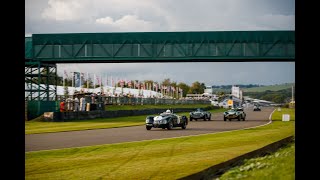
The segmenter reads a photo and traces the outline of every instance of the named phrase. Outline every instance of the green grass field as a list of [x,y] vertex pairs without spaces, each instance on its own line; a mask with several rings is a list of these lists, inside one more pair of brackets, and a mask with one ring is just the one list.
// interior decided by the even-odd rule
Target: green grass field
[[75,179],[172,179],[177,179],[203,170],[209,167],[236,157],[242,154],[255,150],[284,138],[294,135],[295,124],[294,121],[284,122],[277,120],[270,124],[265,126],[250,129],[214,134],[213,134],[167,139],[115,144],[93,146],[80,148],[74,148],[33,152],[27,152],[25,155],[25,179],[66,179],[70,180]]
[[285,84],[277,85],[265,86],[259,87],[247,88],[243,88],[243,92],[263,92],[268,90],[273,91],[277,91],[285,89],[292,88],[292,85],[294,85],[294,83],[289,83]]
[[[40,133],[57,132],[68,131],[85,130],[94,129],[109,128],[113,128],[131,126],[144,125],[145,123],[145,119],[147,115],[141,115],[139,116],[122,117],[114,118],[104,118],[84,120],[74,120],[71,122],[48,122],[30,121],[26,121],[25,124],[25,134],[33,134]],[[211,114],[225,111],[225,109],[213,109],[215,110],[210,110]],[[179,115],[185,115],[189,118],[189,112],[186,112],[182,113],[176,113]]]

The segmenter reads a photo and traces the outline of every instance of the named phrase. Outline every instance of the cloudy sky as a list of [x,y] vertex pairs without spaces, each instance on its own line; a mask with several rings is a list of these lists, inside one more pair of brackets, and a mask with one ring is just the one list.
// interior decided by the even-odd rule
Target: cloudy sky
[[[51,0],[25,0],[25,32],[27,36],[38,33],[61,33],[100,32],[136,32],[199,31],[265,30],[295,30],[295,0],[289,0],[173,0]],[[62,75],[62,71],[77,71],[108,75],[121,78],[159,81],[168,78],[176,82],[183,82],[190,84],[195,81],[203,82],[207,85],[236,84],[277,84],[295,81],[295,62],[269,62],[217,63],[213,62],[207,63],[196,63],[156,63],[106,64],[58,64],[58,73]],[[161,70],[167,69],[166,74]]]

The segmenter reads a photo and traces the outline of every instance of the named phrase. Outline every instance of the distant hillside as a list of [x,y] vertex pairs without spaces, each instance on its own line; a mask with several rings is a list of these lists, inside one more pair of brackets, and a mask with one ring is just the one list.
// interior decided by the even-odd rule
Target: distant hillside
[[277,91],[291,88],[294,83],[287,83],[285,84],[276,85],[264,86],[259,87],[247,88],[242,88],[243,92],[263,92],[268,90],[273,91]]
[[213,92],[217,94],[217,93],[222,92],[226,93],[227,94],[231,93],[231,88],[225,89],[227,88],[213,88]]

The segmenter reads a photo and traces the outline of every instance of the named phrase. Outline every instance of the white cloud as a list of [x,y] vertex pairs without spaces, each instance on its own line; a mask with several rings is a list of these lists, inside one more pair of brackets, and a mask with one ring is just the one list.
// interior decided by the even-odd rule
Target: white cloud
[[[137,31],[210,31],[233,30],[294,30],[295,27],[294,22],[295,15],[294,8],[294,0],[285,0],[281,1],[273,0],[264,0],[259,1],[253,0],[242,0],[241,2],[237,0],[200,0],[196,1],[192,0],[177,1],[165,0],[66,0],[48,0],[47,4],[39,0],[28,0],[26,3],[26,31],[34,33],[75,32],[98,32]],[[41,21],[38,17],[42,17]]]
[[96,19],[96,23],[99,24],[107,25],[115,27],[119,29],[119,30],[134,31],[151,31],[153,26],[152,27],[152,23],[138,18],[138,16],[134,15],[126,15],[121,18],[115,21],[110,17],[108,17]]
[[49,7],[45,8],[41,14],[42,18],[51,20],[62,21],[66,21],[77,20],[81,18],[81,14],[80,12],[84,10],[85,6],[86,3],[80,2],[76,0],[62,1],[64,0],[49,0],[48,3]]
[[104,17],[106,18],[102,18],[96,19],[96,23],[101,24],[111,25],[115,23],[114,22],[112,18],[110,17]]

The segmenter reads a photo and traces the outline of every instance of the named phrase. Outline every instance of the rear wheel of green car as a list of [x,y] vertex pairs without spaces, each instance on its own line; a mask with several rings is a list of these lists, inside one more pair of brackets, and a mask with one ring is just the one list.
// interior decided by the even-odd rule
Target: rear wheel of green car
[[181,128],[184,129],[186,129],[186,123],[185,122],[183,123]]
[[173,128],[173,123],[170,121],[168,124],[167,129],[170,130]]

